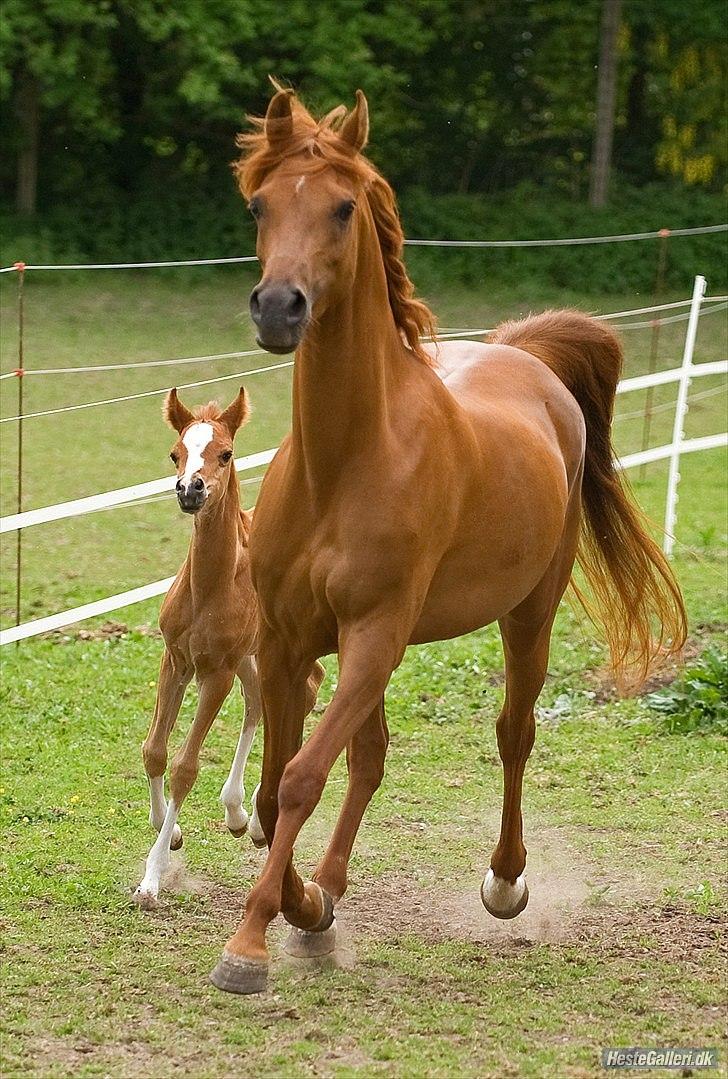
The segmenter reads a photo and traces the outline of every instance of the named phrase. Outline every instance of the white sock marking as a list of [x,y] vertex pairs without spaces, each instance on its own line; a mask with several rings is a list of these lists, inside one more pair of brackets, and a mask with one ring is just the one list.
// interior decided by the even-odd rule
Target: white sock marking
[[523,874],[519,876],[514,884],[496,876],[490,867],[483,883],[483,896],[494,910],[507,912],[513,910],[522,899],[525,888],[525,878]]
[[174,801],[170,800],[160,832],[147,857],[144,877],[136,891],[136,897],[141,900],[154,901],[158,896],[161,878],[169,865],[170,845],[176,827],[177,811]]

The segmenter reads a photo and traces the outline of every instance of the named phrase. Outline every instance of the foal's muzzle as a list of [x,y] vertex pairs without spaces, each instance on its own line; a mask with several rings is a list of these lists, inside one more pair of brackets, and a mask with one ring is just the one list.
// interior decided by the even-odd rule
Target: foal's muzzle
[[196,513],[205,503],[207,496],[206,487],[204,481],[200,476],[195,476],[187,485],[181,480],[177,480],[176,491],[179,505],[183,512],[190,514]]
[[269,284],[261,283],[252,291],[250,299],[250,310],[251,316],[258,329],[257,342],[263,349],[276,354],[285,354],[294,351],[299,345],[310,316],[310,306],[308,298],[301,289],[283,284]]

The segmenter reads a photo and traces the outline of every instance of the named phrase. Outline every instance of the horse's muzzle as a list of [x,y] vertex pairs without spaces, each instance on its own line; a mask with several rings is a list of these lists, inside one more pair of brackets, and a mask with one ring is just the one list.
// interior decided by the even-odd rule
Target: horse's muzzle
[[250,299],[250,314],[258,330],[256,339],[261,348],[275,354],[286,354],[294,351],[299,345],[310,316],[310,305],[307,297],[301,289],[285,284],[261,284],[252,291]]
[[207,498],[207,493],[205,484],[201,477],[197,476],[186,487],[182,480],[179,480],[176,485],[176,492],[179,505],[182,511],[189,514],[194,514],[200,510],[204,504]]

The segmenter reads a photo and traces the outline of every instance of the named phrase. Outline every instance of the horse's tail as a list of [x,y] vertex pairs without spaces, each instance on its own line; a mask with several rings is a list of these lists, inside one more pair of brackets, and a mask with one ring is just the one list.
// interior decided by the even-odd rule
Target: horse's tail
[[521,348],[544,362],[570,390],[582,410],[586,427],[585,465],[582,486],[582,534],[577,557],[596,600],[592,605],[571,580],[577,595],[590,617],[602,625],[611,653],[613,667],[622,684],[636,686],[644,682],[655,662],[680,652],[687,635],[686,613],[678,583],[663,553],[648,534],[646,519],[638,508],[621,473],[615,469],[610,431],[616,390],[622,366],[622,350],[618,337],[606,324],[580,312],[569,310],[552,310],[517,321],[503,322],[488,340]]

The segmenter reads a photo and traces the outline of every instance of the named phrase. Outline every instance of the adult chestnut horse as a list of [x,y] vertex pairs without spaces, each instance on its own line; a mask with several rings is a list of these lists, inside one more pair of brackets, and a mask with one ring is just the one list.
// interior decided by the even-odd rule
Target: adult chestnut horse
[[[527,904],[521,812],[522,777],[534,739],[534,706],[546,674],[552,623],[578,551],[606,631],[615,667],[642,677],[659,651],[677,651],[685,640],[685,613],[677,583],[614,470],[609,427],[622,358],[618,340],[605,324],[574,311],[555,311],[499,326],[489,343],[450,343],[426,350],[419,339],[434,329],[430,310],[415,298],[401,258],[403,238],[391,189],[361,153],[368,135],[367,104],[361,91],[350,115],[341,107],[317,123],[290,91],[279,90],[254,132],[240,137],[239,184],[258,223],[258,252],[264,273],[249,302],[261,346],[275,353],[295,350],[292,429],[264,478],[251,534],[251,568],[260,606],[259,668],[265,721],[265,752],[257,810],[271,849],[264,869],[247,900],[245,915],[211,976],[215,986],[240,993],[262,990],[267,973],[266,926],[281,911],[294,928],[288,947],[298,954],[319,954],[333,946],[333,906],[346,890],[348,860],[364,810],[382,778],[387,740],[383,693],[408,644],[452,638],[498,620],[506,654],[506,696],[496,727],[505,778],[501,830],[481,892],[487,911],[499,918],[515,917]],[[350,781],[340,819],[312,881],[304,885],[291,864],[294,841],[318,802],[331,767],[346,747]],[[337,690],[316,729],[301,749],[307,677],[315,658],[338,651],[340,670]]]

